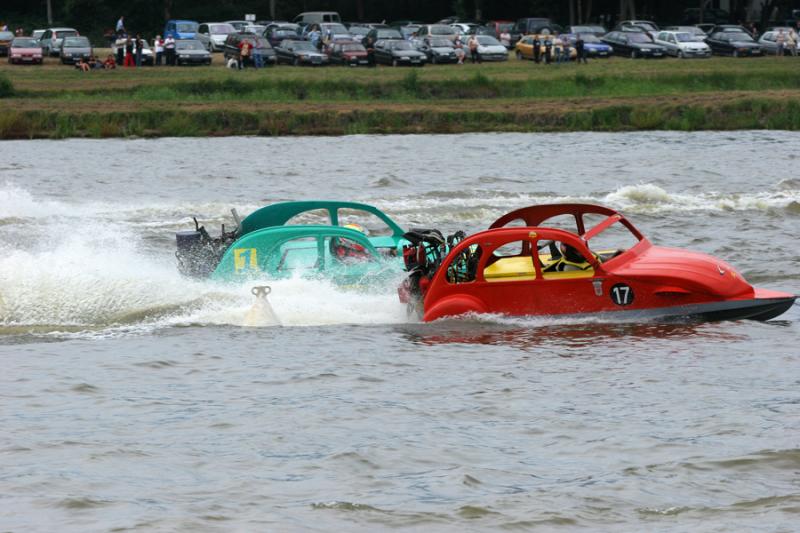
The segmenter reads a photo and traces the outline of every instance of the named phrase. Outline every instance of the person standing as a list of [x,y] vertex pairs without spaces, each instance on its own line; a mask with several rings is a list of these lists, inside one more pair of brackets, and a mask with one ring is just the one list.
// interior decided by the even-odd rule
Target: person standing
[[262,52],[258,45],[257,39],[256,39],[252,49],[252,54],[254,66],[257,69],[262,68],[264,65]]
[[137,33],[135,43],[135,63],[136,67],[141,67],[142,63],[142,58],[143,52],[144,42],[141,36],[142,35]]
[[786,42],[786,36],[781,28],[776,36],[776,45],[777,47],[776,52],[776,56],[780,57],[784,57],[784,50]]
[[550,35],[546,35],[544,38],[544,60],[545,64],[549,65],[551,63],[552,57],[553,42]]
[[119,33],[115,41],[116,53],[116,65],[123,65],[124,57],[125,46],[127,41],[127,37],[123,33]]
[[478,53],[478,41],[475,35],[471,35],[468,41],[468,48],[470,52],[471,63],[475,64],[476,63],[480,63],[480,57]]
[[175,55],[176,45],[174,37],[170,32],[164,41],[164,45],[165,57],[167,66],[175,66]]
[[582,61],[584,64],[588,63],[586,55],[585,46],[585,42],[581,34],[577,34],[575,44],[576,51],[577,55],[576,60],[579,65]]
[[501,44],[507,48],[511,49],[511,37],[510,33],[506,30],[503,30],[500,34],[500,39]]
[[366,37],[364,45],[367,53],[367,61],[369,67],[375,67],[375,58],[374,54],[375,50],[375,41],[374,37],[370,35],[370,36]]
[[157,66],[161,66],[162,62],[164,47],[164,42],[160,35],[157,35],[154,41],[155,53],[155,57],[154,64]]
[[123,33],[125,32],[124,21],[124,16],[120,16],[116,24],[116,31],[119,35],[119,33]]
[[248,39],[243,39],[239,45],[239,51],[240,49],[239,58],[238,69],[241,70],[246,68],[246,63],[250,58],[250,54],[252,46]]
[[130,36],[126,38],[125,48],[125,52],[124,67],[131,67],[135,66],[133,54],[134,48],[134,43]]
[[457,35],[454,42],[454,46],[455,52],[457,59],[457,64],[462,65],[464,64],[464,60],[466,55],[463,43],[459,35]]
[[538,34],[533,36],[532,47],[533,45],[533,56],[535,64],[539,64],[541,59],[541,47],[542,43],[540,38]]

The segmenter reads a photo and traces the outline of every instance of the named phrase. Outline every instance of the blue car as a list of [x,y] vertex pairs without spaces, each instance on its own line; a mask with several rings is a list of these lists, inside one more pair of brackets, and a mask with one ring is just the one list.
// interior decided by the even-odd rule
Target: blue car
[[[584,47],[587,58],[595,58],[610,57],[613,53],[613,48],[609,45],[601,41],[596,35],[589,33],[580,33],[584,41]],[[573,48],[577,39],[577,34],[569,34],[568,37]]]
[[164,37],[171,35],[177,40],[186,39],[194,39],[199,26],[199,22],[188,20],[168,20],[165,25],[164,32]]

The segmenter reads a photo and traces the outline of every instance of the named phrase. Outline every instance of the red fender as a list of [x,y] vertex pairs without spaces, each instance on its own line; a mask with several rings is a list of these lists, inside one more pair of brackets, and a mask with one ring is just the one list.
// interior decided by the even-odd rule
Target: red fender
[[477,313],[487,313],[486,305],[480,300],[474,297],[462,294],[452,296],[446,297],[440,300],[430,309],[425,312],[423,318],[426,322],[449,316],[454,316],[472,312]]

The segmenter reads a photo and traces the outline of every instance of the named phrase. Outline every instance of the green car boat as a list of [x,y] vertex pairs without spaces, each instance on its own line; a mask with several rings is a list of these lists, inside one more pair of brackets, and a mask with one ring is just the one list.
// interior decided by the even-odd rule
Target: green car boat
[[321,201],[278,202],[257,210],[242,220],[232,211],[237,223],[236,229],[227,233],[223,226],[219,237],[213,237],[195,220],[195,229],[176,233],[179,271],[186,276],[222,281],[237,282],[287,278],[296,276],[326,278],[340,285],[364,286],[387,280],[402,271],[402,247],[409,243],[403,238],[404,230],[389,217],[374,206],[353,202]]

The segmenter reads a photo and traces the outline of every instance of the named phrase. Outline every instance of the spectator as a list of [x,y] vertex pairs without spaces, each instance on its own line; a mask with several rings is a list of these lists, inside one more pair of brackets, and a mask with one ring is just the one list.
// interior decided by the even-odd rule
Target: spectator
[[511,36],[510,34],[507,30],[503,30],[500,35],[500,41],[506,48],[510,48],[511,46]]
[[553,42],[550,35],[546,35],[544,38],[544,49],[545,47],[544,58],[545,64],[549,65],[551,63],[552,57]]
[[309,39],[313,46],[318,49],[321,49],[321,33],[318,26],[314,25],[309,34]]
[[469,39],[467,44],[470,52],[471,63],[475,64],[476,62],[480,64],[480,57],[478,53],[478,41],[475,35],[472,35]]
[[786,42],[786,36],[784,33],[783,29],[779,29],[778,33],[776,36],[776,56],[780,57],[784,57],[784,50]]
[[124,51],[127,38],[123,33],[119,33],[117,39],[115,40],[116,56],[116,65],[122,65],[124,60]]
[[375,67],[374,47],[375,43],[374,37],[370,36],[365,37],[364,46],[367,52],[367,59],[369,67]]
[[4,22],[0,22],[0,31],[8,31],[8,27],[6,23]]
[[117,33],[123,33],[125,32],[124,21],[124,16],[120,16],[116,24],[116,28],[115,28]]
[[166,63],[169,66],[175,66],[175,55],[176,45],[174,37],[170,32],[166,37],[164,44]]
[[164,42],[161,36],[158,34],[154,40],[155,54],[154,65],[161,66],[162,62],[163,55],[164,49]]
[[246,63],[250,58],[250,54],[252,47],[252,45],[248,39],[244,39],[240,42],[239,47],[240,52],[239,55],[239,60],[238,69],[240,70],[246,68]]
[[102,67],[106,70],[112,70],[116,68],[116,63],[113,55],[109,54],[107,58],[104,62]]
[[586,55],[585,42],[581,34],[577,34],[575,44],[576,51],[577,55],[576,60],[579,65],[582,61],[584,64],[588,63]]
[[125,43],[125,50],[124,67],[131,67],[135,66],[133,54],[134,48],[134,43],[132,39],[128,36]]
[[457,64],[463,65],[466,54],[464,49],[464,45],[461,39],[460,35],[457,35],[454,41],[454,47],[457,58]]
[[533,57],[536,64],[540,64],[541,54],[541,47],[542,43],[540,39],[538,34],[534,35],[532,43],[533,49]]
[[786,47],[789,51],[789,52],[793,57],[797,57],[797,44],[798,42],[797,37],[797,33],[792,29],[787,36],[786,43]]
[[90,68],[90,66],[88,62],[87,62],[85,58],[81,57],[79,61],[76,65],[76,68],[82,71],[83,72],[89,72]]
[[258,45],[258,41],[256,39],[252,49],[252,54],[254,66],[256,69],[264,67],[263,57],[261,49]]
[[559,45],[557,60],[557,64],[565,63],[569,63],[570,50],[570,46],[569,41],[565,35],[561,35],[560,37],[557,37]]
[[136,67],[141,67],[144,42],[141,36],[142,35],[137,33],[135,43],[135,63]]
[[18,27],[15,31],[15,36],[18,37],[24,36],[24,30],[22,27]]

